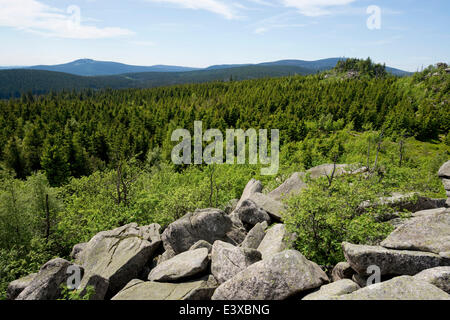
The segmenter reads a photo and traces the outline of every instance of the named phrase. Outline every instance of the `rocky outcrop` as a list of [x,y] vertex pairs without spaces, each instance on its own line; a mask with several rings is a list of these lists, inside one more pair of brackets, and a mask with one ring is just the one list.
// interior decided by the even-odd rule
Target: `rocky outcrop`
[[342,246],[345,257],[347,261],[356,272],[361,275],[366,275],[369,266],[379,266],[382,275],[414,275],[424,270],[440,266],[450,265],[450,261],[434,253],[416,251],[396,250],[389,249],[379,246],[356,245],[344,242]]
[[267,230],[266,234],[258,247],[258,251],[260,251],[263,259],[268,259],[273,255],[289,248],[292,244],[295,239],[295,235],[290,234],[286,229],[285,224],[276,224]]
[[168,282],[172,282],[191,277],[205,272],[209,262],[208,249],[203,248],[187,251],[176,256],[156,266],[150,273],[148,277],[149,281]]
[[360,289],[360,286],[351,280],[347,279],[344,279],[322,286],[319,290],[304,297],[302,300],[329,300],[335,297],[351,293]]
[[257,249],[261,243],[265,236],[265,228],[263,223],[258,223],[249,231],[246,237],[242,243],[241,242],[241,247],[244,248]]
[[16,300],[54,300],[60,298],[61,294],[61,285],[65,284],[70,274],[67,273],[69,267],[73,265],[73,264],[66,260],[59,258],[51,260],[42,266],[39,272],[26,287],[17,297]]
[[430,269],[425,270],[415,275],[414,279],[427,282],[433,285],[450,294],[450,266],[445,267],[438,267]]
[[31,274],[11,282],[8,286],[6,294],[6,298],[9,300],[13,300],[17,298],[17,297],[26,287],[30,285],[34,278],[36,277],[37,273],[32,273],[34,274]]
[[82,281],[82,287],[85,288],[91,277],[96,275],[100,276],[109,281],[108,295],[113,295],[122,289],[129,281],[138,277],[155,252],[161,244],[160,232],[160,226],[155,224],[149,226],[139,227],[134,223],[109,231],[100,232],[91,239],[80,254],[76,262],[84,267],[86,273]]
[[401,276],[387,281],[372,285],[356,291],[352,293],[335,297],[332,299],[341,300],[450,300],[450,295],[435,286],[423,281],[417,280],[413,277],[409,276]]
[[305,173],[296,172],[277,188],[270,192],[268,196],[275,200],[280,201],[287,198],[298,194],[308,186],[304,181],[305,177]]
[[261,260],[261,254],[259,251],[252,249],[236,247],[228,243],[220,241],[216,241],[212,247],[211,258],[211,272],[220,284],[230,279],[238,273],[245,269],[249,266]]
[[195,280],[182,283],[145,282],[140,280],[134,280],[129,283],[116,295],[111,300],[209,300],[217,287],[217,283],[212,276],[208,277],[205,277],[199,280]]
[[177,254],[186,251],[199,240],[204,240],[210,243],[214,243],[214,241],[219,240],[230,242],[235,242],[229,238],[228,235],[235,227],[232,222],[231,218],[222,211],[218,209],[205,209],[203,210],[198,210],[193,213],[188,213],[180,219],[170,224],[162,235],[162,241],[166,250],[172,250]]
[[381,244],[383,247],[402,250],[412,250],[430,252],[438,254],[442,252],[450,251],[450,209],[443,211],[438,211],[432,214],[426,214],[416,217],[398,228],[385,239]]
[[270,258],[253,264],[224,283],[217,288],[212,298],[214,300],[282,300],[309,290],[317,288],[323,284],[328,282],[328,278],[318,265],[306,259],[299,251],[288,250],[274,255]]

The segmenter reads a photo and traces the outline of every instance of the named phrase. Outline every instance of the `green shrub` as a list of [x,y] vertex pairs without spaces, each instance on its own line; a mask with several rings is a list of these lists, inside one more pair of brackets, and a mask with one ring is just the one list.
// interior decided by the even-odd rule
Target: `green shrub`
[[344,259],[340,244],[344,241],[362,244],[375,244],[386,237],[393,229],[389,224],[377,222],[377,217],[389,209],[384,206],[377,206],[370,208],[363,212],[360,208],[361,203],[365,201],[375,201],[378,197],[383,195],[380,184],[375,181],[376,178],[367,179],[362,176],[347,176],[335,178],[330,187],[327,178],[322,178],[309,182],[309,186],[298,195],[291,198],[287,201],[288,208],[283,217],[289,231],[297,233],[298,237],[296,248],[308,258],[322,265],[333,265]]

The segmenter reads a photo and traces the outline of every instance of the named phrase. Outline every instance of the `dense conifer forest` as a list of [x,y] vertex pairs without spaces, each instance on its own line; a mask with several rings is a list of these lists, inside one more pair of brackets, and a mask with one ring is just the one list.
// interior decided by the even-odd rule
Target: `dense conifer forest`
[[[353,199],[381,196],[393,191],[404,192],[416,191],[432,197],[445,197],[445,192],[435,172],[450,156],[450,76],[445,65],[432,66],[409,77],[397,77],[387,74],[383,66],[364,61],[350,59],[338,64],[334,70],[312,75],[237,81],[232,79],[201,84],[189,84],[147,89],[117,89],[66,91],[42,95],[24,94],[20,97],[0,101],[0,295],[4,295],[7,283],[19,277],[38,270],[42,263],[55,256],[68,257],[73,244],[88,240],[97,232],[133,222],[144,224],[156,222],[164,226],[192,210],[209,207],[227,208],[230,200],[239,197],[248,179],[255,177],[263,181],[267,192],[276,187],[294,171],[302,171],[323,163],[348,163],[368,166],[374,173],[366,180],[354,182],[359,187],[349,190],[347,180],[336,179],[333,194],[321,192],[324,188],[319,181],[314,193],[306,194],[302,201],[317,202],[320,197],[344,198],[351,195]],[[224,132],[228,128],[280,129],[281,143],[280,170],[276,176],[259,176],[259,165],[176,166],[171,163],[171,132],[179,127],[193,130],[194,120],[203,120],[203,128],[216,128]],[[365,217],[349,223],[349,232],[329,241],[333,245],[347,239],[357,243],[368,243],[391,229],[375,219]],[[338,250],[328,258],[309,244],[298,242],[299,250],[322,265],[336,263],[343,254]],[[296,221],[287,219],[288,225],[295,229]],[[288,205],[292,214],[295,201]]]

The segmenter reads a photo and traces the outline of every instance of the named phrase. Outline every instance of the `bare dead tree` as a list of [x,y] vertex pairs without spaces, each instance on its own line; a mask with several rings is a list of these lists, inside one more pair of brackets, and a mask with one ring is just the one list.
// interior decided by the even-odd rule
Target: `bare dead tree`
[[404,146],[404,141],[402,138],[399,143],[399,167],[402,167],[403,158]]
[[331,173],[331,175],[326,175],[326,176],[328,180],[328,186],[330,187],[333,181],[336,171],[336,167],[337,163],[338,155],[335,155],[334,159],[333,160],[333,169]]
[[383,139],[384,133],[382,130],[378,139],[377,146],[376,156],[374,166],[373,172],[375,172],[377,170],[377,166],[379,157],[379,152],[380,154]]
[[124,161],[118,161],[116,169],[115,185],[116,191],[116,196],[112,196],[115,198],[117,205],[124,203],[127,207],[129,203],[129,193],[132,186],[137,180],[140,174],[139,172],[129,173],[124,166]]

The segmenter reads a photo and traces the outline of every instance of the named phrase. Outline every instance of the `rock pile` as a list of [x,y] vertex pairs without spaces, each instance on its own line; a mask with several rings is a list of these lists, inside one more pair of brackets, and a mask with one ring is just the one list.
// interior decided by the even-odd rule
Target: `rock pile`
[[[67,282],[70,269],[77,268],[82,276],[79,290],[83,295],[91,285],[95,293],[90,299],[136,300],[248,300],[285,299],[289,298],[310,300],[397,299],[450,299],[450,209],[444,207],[418,211],[409,220],[405,221],[378,246],[358,245],[344,242],[342,246],[346,261],[336,265],[331,274],[331,280],[317,264],[308,260],[299,252],[292,249],[296,234],[290,234],[282,223],[283,199],[298,193],[307,186],[304,180],[306,173],[295,173],[275,190],[266,195],[262,193],[262,183],[253,179],[247,184],[241,197],[228,214],[221,210],[212,208],[189,213],[171,224],[161,234],[161,227],[156,224],[140,227],[133,223],[115,229],[98,233],[89,242],[76,245],[71,254],[74,263],[61,259],[54,259],[45,264],[38,273],[12,282],[8,288],[8,298],[20,300],[41,300],[56,299],[61,296],[61,285]],[[350,173],[348,166],[342,165],[337,167],[327,165],[311,169],[308,176],[315,178],[324,175]],[[446,162],[439,172],[449,196],[450,162]],[[382,282],[371,285],[370,280],[373,270],[378,270]]]

